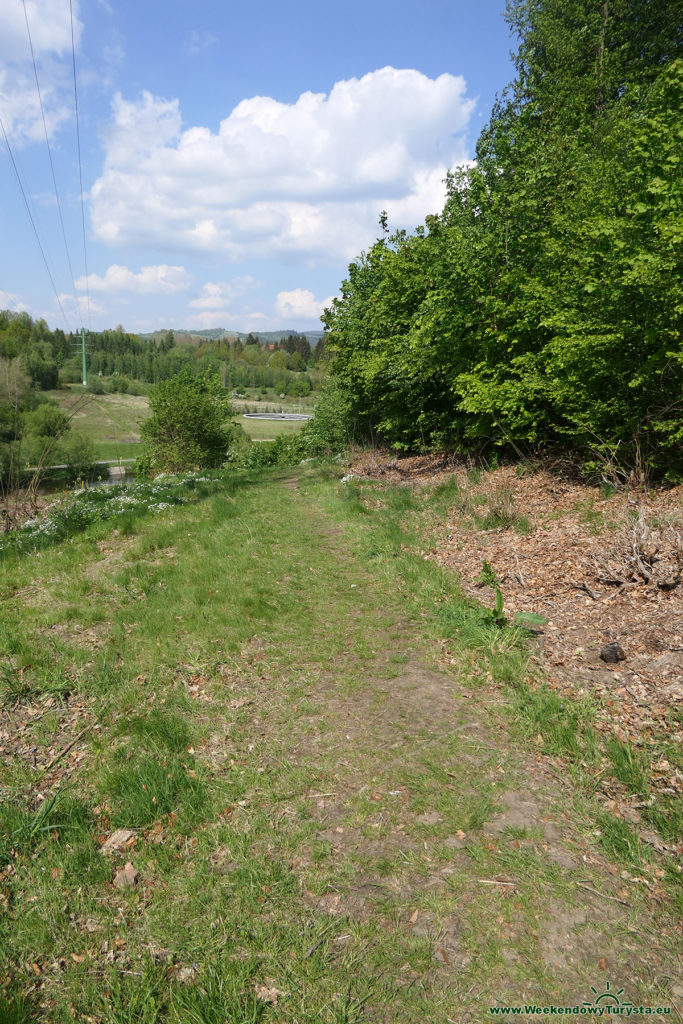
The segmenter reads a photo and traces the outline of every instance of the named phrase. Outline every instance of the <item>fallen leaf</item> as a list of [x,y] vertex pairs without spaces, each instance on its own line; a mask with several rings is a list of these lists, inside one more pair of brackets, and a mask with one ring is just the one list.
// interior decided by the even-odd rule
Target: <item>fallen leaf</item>
[[114,886],[121,889],[137,885],[139,880],[139,873],[129,861],[123,869],[119,870],[116,874],[113,881]]
[[118,829],[100,846],[99,852],[103,855],[109,854],[129,843],[135,839],[135,831],[127,829]]
[[274,987],[270,987],[256,983],[255,986],[255,990],[257,999],[262,1002],[273,1005],[277,1005],[279,996],[287,994],[286,993]]

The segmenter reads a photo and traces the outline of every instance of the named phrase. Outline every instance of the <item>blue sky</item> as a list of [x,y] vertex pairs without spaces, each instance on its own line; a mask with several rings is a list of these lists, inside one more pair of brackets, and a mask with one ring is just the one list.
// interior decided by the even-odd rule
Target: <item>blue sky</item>
[[[338,290],[349,262],[377,238],[379,211],[387,209],[391,227],[413,228],[442,206],[445,170],[472,158],[475,140],[496,96],[512,77],[510,33],[503,19],[504,0],[349,0],[345,3],[259,0],[248,5],[215,0],[73,0],[88,274],[86,281],[75,126],[69,0],[18,0],[4,0],[0,6],[0,111],[56,285],[52,290],[4,142],[0,135],[0,306],[25,310],[55,326],[100,329],[122,323],[127,330],[144,332],[167,327],[225,327],[239,330],[316,329],[321,308]],[[25,14],[28,18],[73,274],[69,272],[30,54]]]

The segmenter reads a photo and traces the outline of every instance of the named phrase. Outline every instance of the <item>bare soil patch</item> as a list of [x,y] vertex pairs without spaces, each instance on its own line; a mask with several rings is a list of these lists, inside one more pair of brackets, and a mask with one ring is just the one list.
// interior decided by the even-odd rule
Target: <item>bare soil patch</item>
[[[598,728],[636,745],[655,740],[674,744],[680,749],[683,733],[683,487],[611,494],[543,469],[522,475],[511,465],[475,475],[447,456],[423,456],[401,459],[365,452],[350,468],[354,474],[413,485],[456,479],[459,489],[438,542],[427,556],[458,573],[464,593],[492,607],[497,585],[504,596],[506,614],[512,619],[519,612],[532,612],[547,619],[538,636],[538,657],[545,667],[549,683],[561,693],[598,698]],[[664,795],[683,795],[683,774],[666,756],[653,766],[652,782]],[[600,656],[603,646],[616,640],[626,656],[616,664],[606,663]],[[510,519],[508,525],[484,529],[481,521],[497,511]]]
[[93,729],[97,729],[89,702],[75,695],[49,696],[40,701],[0,707],[0,763],[12,768],[24,766],[35,771],[47,771],[41,782],[46,787],[62,782],[71,776],[87,758],[88,733]]

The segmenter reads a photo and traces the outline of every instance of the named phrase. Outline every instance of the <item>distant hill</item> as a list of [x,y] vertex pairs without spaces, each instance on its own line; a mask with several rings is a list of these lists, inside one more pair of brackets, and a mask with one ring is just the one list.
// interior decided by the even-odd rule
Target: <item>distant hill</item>
[[[166,335],[170,329],[178,340],[199,339],[203,340],[218,341],[226,339],[243,341],[248,337],[247,333],[220,328],[200,330],[176,328],[169,328],[138,336],[146,340],[156,340]],[[299,331],[292,329],[264,332],[254,331],[250,333],[262,343],[271,343],[283,341],[290,335],[305,336],[311,345],[315,346],[323,335],[323,331]]]

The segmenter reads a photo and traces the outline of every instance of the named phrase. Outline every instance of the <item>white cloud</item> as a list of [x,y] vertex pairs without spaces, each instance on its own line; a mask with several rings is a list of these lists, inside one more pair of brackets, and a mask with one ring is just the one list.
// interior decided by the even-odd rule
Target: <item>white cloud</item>
[[[181,266],[156,265],[143,266],[137,274],[124,266],[113,264],[107,270],[104,275],[90,274],[87,279],[87,285],[90,292],[150,294],[173,294],[187,289],[192,281],[192,276]],[[86,291],[86,278],[80,277],[75,283],[80,292]]]
[[[84,322],[89,312],[91,313],[103,314],[105,311],[103,307],[96,302],[91,297],[88,304],[85,296],[75,296],[70,293],[59,293],[59,301],[64,312],[70,317],[75,317],[77,321],[76,327],[80,327]],[[55,317],[55,312],[59,307],[55,304],[52,309],[51,316]],[[51,317],[45,317],[49,320]]]
[[[71,330],[81,326],[87,316],[87,307],[82,296],[79,302],[73,294],[64,292],[58,294],[49,307],[41,307],[35,304],[28,304],[17,294],[4,291],[0,289],[0,309],[8,309],[15,312],[27,312],[35,319],[43,319],[52,327],[57,326]],[[91,300],[90,307],[90,313],[104,313],[103,308]]]
[[20,296],[14,293],[7,292],[0,289],[0,309],[7,309],[15,312],[24,311],[28,311],[28,306],[21,300]]
[[[71,50],[71,31],[69,5],[62,0],[26,0],[26,14],[30,28],[34,51],[37,58],[46,51],[62,54]],[[0,10],[0,59],[4,61],[16,61],[23,54],[30,58],[25,16],[22,0],[3,0]],[[78,16],[79,0],[74,0],[74,34],[77,43],[83,28]]]
[[184,319],[182,326],[188,329],[196,329],[203,330],[217,328],[232,329],[237,330],[231,319],[229,319],[224,310],[206,310],[201,312],[192,314]]
[[246,275],[222,282],[206,282],[200,295],[189,302],[189,307],[204,310],[226,310],[238,298],[262,286],[260,282],[250,275]]
[[279,292],[276,298],[276,312],[281,318],[312,319],[319,319],[325,307],[330,306],[333,300],[333,295],[323,300],[317,300],[312,292],[301,287],[293,290]]
[[[44,134],[32,66],[28,35],[22,0],[1,0],[0,9],[0,105],[6,130],[12,141],[17,144],[43,139]],[[53,134],[60,124],[72,114],[72,103],[68,91],[69,58],[71,50],[71,25],[68,4],[60,0],[26,0],[26,10],[35,57],[40,61],[39,73],[42,97],[49,134]],[[78,0],[74,0],[74,35],[77,46],[82,32],[82,24],[78,17]]]
[[192,30],[183,43],[183,50],[191,56],[196,56],[202,51],[211,47],[219,42],[218,37],[207,31]]
[[293,256],[312,262],[335,262],[354,255],[375,235],[379,210],[387,208],[392,226],[413,227],[444,204],[446,169],[467,160],[465,133],[475,103],[467,98],[464,79],[446,73],[433,80],[416,70],[387,68],[335,84],[329,94],[303,93],[293,105],[258,96],[239,103],[214,132],[203,126],[183,127],[178,99],[160,99],[146,92],[133,103],[117,94],[113,104],[113,118],[105,138],[106,158],[103,172],[90,193],[94,236],[113,245],[165,246],[219,255],[226,259]]

